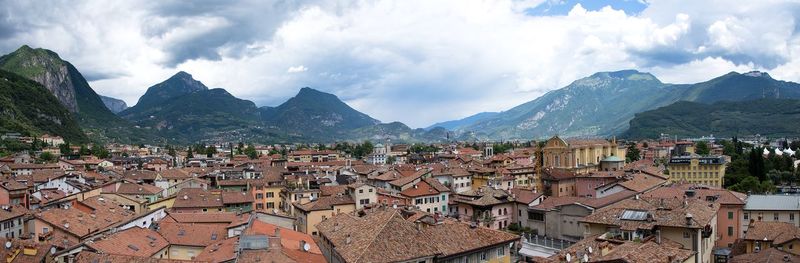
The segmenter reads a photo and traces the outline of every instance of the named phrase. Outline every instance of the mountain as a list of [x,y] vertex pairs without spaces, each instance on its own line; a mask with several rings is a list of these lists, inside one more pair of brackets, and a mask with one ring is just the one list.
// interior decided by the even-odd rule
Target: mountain
[[114,98],[101,95],[100,96],[101,100],[108,109],[114,113],[118,113],[128,108],[127,104],[123,101],[119,99]]
[[46,88],[71,112],[76,113],[75,116],[81,126],[92,139],[103,141],[138,142],[150,141],[154,139],[146,132],[137,130],[129,123],[117,116],[106,107],[99,96],[91,87],[79,71],[70,63],[61,59],[55,52],[40,48],[34,49],[27,46],[23,46],[17,50],[0,58],[0,68],[17,74],[40,83]]
[[675,87],[661,82],[651,74],[630,70],[613,72],[601,72],[575,81],[566,87],[551,91],[536,99],[490,117],[458,130],[459,134],[468,134],[480,138],[503,139],[529,139],[546,137],[556,134],[568,137],[573,136],[589,136],[609,134],[624,131],[633,114],[657,106],[669,104],[671,101],[663,101],[663,96],[653,96],[657,94],[671,94]]
[[264,107],[260,109],[262,118],[266,125],[282,129],[298,140],[332,140],[340,138],[349,138],[349,131],[360,128],[378,124],[381,122],[352,108],[334,95],[306,87],[301,89],[297,95],[276,107]]
[[183,71],[181,71],[166,80],[153,86],[148,88],[144,95],[140,97],[139,101],[137,103],[133,108],[143,109],[157,107],[161,104],[177,97],[196,92],[209,90],[206,86],[199,81],[195,80],[190,74]]
[[458,130],[465,127],[469,126],[483,120],[491,118],[496,116],[500,113],[494,112],[483,112],[467,117],[462,119],[442,122],[434,124],[424,129],[429,130],[438,127],[444,128],[448,130]]
[[171,142],[182,143],[188,143],[206,139],[240,139],[245,137],[249,139],[260,136],[265,136],[266,130],[262,127],[260,111],[253,102],[237,98],[223,89],[210,89],[187,73],[179,72],[168,79],[149,88],[136,105],[119,113],[126,119],[145,129],[153,130],[157,134]]
[[678,101],[692,101],[706,103],[712,103],[718,101],[745,101],[763,98],[800,98],[800,84],[776,80],[765,73],[753,72],[742,74],[734,72],[704,82],[693,84],[664,84],[651,74],[632,70],[624,70],[613,72],[600,72],[578,80],[563,88],[551,91],[536,99],[490,117],[482,119],[470,125],[456,129],[461,138],[520,139],[531,139],[547,137],[556,134],[567,137],[576,136],[607,136],[623,133],[628,129],[629,121],[638,113],[674,103]]
[[683,101],[677,102],[667,106],[637,114],[630,122],[630,128],[622,137],[637,139],[646,138],[658,138],[663,133],[680,137],[698,137],[712,134],[718,137],[727,137],[758,134],[771,137],[780,136],[797,136],[800,131],[800,100],[767,98],[748,101],[718,101],[711,104]]
[[58,99],[47,89],[37,82],[7,71],[0,70],[0,132],[18,132],[30,136],[39,136],[43,134],[57,135],[74,142],[84,142],[88,140],[69,110],[60,103]]
[[773,79],[769,74],[763,72],[754,71],[743,74],[732,72],[708,81],[695,84],[686,90],[679,96],[679,100],[707,103],[711,103],[719,101],[743,101],[767,98],[800,98],[800,84],[796,83],[777,80]]

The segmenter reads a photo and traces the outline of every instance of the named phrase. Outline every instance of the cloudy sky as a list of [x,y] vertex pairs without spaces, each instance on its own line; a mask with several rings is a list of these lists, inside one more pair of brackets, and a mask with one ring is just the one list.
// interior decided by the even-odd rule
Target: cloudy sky
[[124,100],[132,106],[148,87],[183,69],[210,87],[224,88],[238,97],[251,100],[260,106],[276,106],[305,86],[336,94],[355,108],[385,122],[401,121],[413,127],[424,127],[438,121],[461,118],[482,111],[503,111],[596,72],[634,68],[652,73],[667,83],[688,83],[702,81],[732,71],[763,70],[776,78],[800,82],[800,2],[794,1],[599,0],[449,1],[378,0],[374,1],[76,1],[0,1],[0,52],[9,53],[24,44],[51,49],[77,66],[98,93]]

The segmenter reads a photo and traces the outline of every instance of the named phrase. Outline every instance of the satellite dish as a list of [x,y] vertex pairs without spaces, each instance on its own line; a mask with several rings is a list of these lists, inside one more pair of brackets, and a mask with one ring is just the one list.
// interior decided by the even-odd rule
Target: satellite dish
[[584,254],[583,257],[583,262],[589,262],[589,258],[588,254]]
[[50,250],[50,254],[52,255],[56,253],[56,247],[51,247]]
[[589,254],[593,253],[593,251],[592,247],[588,247],[588,253],[591,253]]
[[9,241],[8,240],[5,244],[5,248],[8,249],[10,249],[12,245],[13,244]]
[[309,244],[307,243],[306,242],[303,246],[303,250],[306,251],[310,251],[310,247],[311,248]]
[[571,256],[568,252],[566,255],[566,260],[567,262],[571,262]]

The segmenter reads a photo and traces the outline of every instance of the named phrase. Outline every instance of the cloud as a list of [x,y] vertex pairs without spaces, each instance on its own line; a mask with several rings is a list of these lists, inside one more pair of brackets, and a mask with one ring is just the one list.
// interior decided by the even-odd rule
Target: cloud
[[183,69],[212,87],[221,87],[238,97],[251,100],[262,106],[279,104],[306,86],[334,93],[355,108],[384,121],[401,121],[413,127],[423,127],[435,122],[459,118],[479,112],[506,110],[595,72],[634,68],[651,72],[666,82],[687,83],[707,80],[730,71],[763,70],[778,78],[800,82],[799,3],[774,1],[663,1],[587,1],[410,1],[388,0],[355,2],[330,0],[310,1],[118,1],[52,2],[44,9],[31,2],[0,0],[0,51],[7,53],[24,44],[53,49],[87,75],[98,93],[124,99],[133,105],[148,87]]
[[304,72],[308,70],[308,68],[302,65],[298,65],[300,66],[294,66],[290,67],[287,69],[287,73],[297,73]]

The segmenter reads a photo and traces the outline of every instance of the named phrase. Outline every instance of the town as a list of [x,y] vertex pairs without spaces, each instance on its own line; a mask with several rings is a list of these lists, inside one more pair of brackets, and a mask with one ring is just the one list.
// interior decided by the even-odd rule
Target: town
[[800,141],[757,137],[722,139],[712,138],[676,139],[666,135],[651,140],[623,141],[612,138],[562,138],[556,135],[546,140],[519,142],[448,142],[428,144],[394,144],[390,141],[351,143],[268,145],[229,143],[183,146],[105,144],[73,145],[58,136],[25,137],[17,133],[3,134],[0,163],[1,235],[5,235],[6,262],[276,262],[736,262],[753,262],[768,258],[792,261],[800,260],[800,199],[794,154]]

